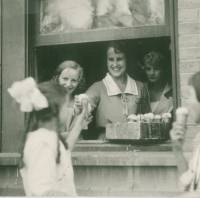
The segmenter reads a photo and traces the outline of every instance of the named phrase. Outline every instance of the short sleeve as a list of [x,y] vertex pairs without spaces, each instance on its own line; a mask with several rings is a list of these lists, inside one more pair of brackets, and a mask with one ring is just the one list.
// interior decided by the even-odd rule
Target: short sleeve
[[24,155],[24,160],[27,171],[27,182],[29,187],[29,191],[31,195],[35,195],[39,196],[44,195],[50,191],[53,190],[53,186],[55,185],[56,177],[56,156],[57,150],[55,145],[54,142],[43,141],[39,139],[35,139],[32,142],[30,141],[29,140],[30,144],[26,145],[26,149]]
[[97,82],[95,83],[89,87],[87,91],[86,92],[86,93],[89,97],[89,101],[91,105],[92,110],[98,105],[100,98],[100,83],[102,82]]

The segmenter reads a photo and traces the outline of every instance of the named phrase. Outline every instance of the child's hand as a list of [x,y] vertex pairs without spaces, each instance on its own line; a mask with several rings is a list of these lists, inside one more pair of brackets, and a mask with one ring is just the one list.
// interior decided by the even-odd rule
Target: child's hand
[[80,114],[80,113],[82,110],[83,106],[81,100],[80,100],[78,95],[76,95],[74,99],[74,107],[75,113],[76,115]]
[[87,129],[87,125],[91,122],[93,117],[92,116],[90,112],[88,112],[88,102],[87,100],[83,100],[82,103],[82,107],[81,112],[78,116],[78,120],[79,119],[81,123],[82,129]]
[[80,113],[80,114],[77,115],[76,118],[74,125],[71,131],[68,136],[66,141],[70,150],[72,150],[81,132],[81,130],[86,128],[87,126],[87,122],[85,121],[89,118],[88,109],[88,102],[89,101],[85,100],[83,101],[82,102],[82,109]]
[[175,122],[174,121],[173,126],[170,132],[170,136],[172,141],[175,146],[182,147],[184,141],[186,130],[186,126],[184,126],[178,123],[179,122]]

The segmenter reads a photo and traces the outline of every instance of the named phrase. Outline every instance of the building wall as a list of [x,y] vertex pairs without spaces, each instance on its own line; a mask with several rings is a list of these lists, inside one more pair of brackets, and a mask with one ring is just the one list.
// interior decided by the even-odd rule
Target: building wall
[[[122,166],[114,166],[116,167],[108,166],[75,166],[75,179],[79,192],[83,195],[114,195],[118,194],[125,195],[132,194],[135,190],[140,191],[151,190],[152,188],[156,191],[162,190],[163,191],[172,191],[176,190],[177,173],[175,165],[168,166],[153,166],[151,167],[147,165],[142,167]],[[200,0],[178,0],[178,44],[177,48],[178,54],[178,62],[180,81],[178,83],[180,86],[181,100],[181,104],[185,105],[188,101],[188,93],[187,80],[195,72],[200,70]],[[0,167],[0,195],[23,195],[21,180],[18,184],[16,180],[17,171],[16,166],[1,166]],[[12,52],[12,58],[14,53],[11,49],[11,48],[15,51],[12,44],[17,43],[13,46],[19,46],[19,43],[15,42],[15,38],[13,29],[9,31],[9,36],[5,34],[8,39],[4,46],[3,62],[7,67],[11,67],[15,61],[5,54]],[[187,139],[185,145],[185,150],[191,150],[192,146],[191,142],[198,130],[200,126],[196,126],[191,120],[188,126],[189,130],[187,134]],[[24,56],[20,55],[21,59],[18,62],[18,66],[21,67],[21,70],[25,70]],[[15,139],[12,135],[12,127],[16,126],[11,126],[9,139],[4,137],[6,143],[11,139]],[[4,150],[7,151],[13,151],[15,144],[12,148],[8,148],[5,143]],[[9,8],[12,0],[3,0]],[[11,77],[6,80],[6,85],[12,81]],[[21,78],[22,73],[20,71],[20,75],[16,74],[16,79]],[[21,4],[20,10],[24,11],[24,4]],[[7,28],[7,32],[10,26],[3,24],[3,27]],[[24,12],[21,12],[21,17],[23,17]],[[4,100],[7,100],[7,96],[4,96]],[[16,117],[15,112],[12,116]],[[22,44],[25,48],[25,44],[20,42]],[[12,24],[12,20],[10,20],[10,24]],[[8,114],[5,110],[4,114]],[[166,187],[166,181],[168,182]]]
[[[180,83],[181,105],[187,105],[188,101],[188,87],[187,82],[191,75],[200,70],[200,0],[179,0],[178,3],[178,58],[178,62],[180,78]],[[185,143],[185,150],[191,150],[193,144],[191,144],[196,133],[200,130],[199,126],[195,125],[189,117],[188,131],[187,135],[187,139]]]
[[14,81],[23,79],[25,75],[26,49],[26,38],[25,33],[26,29],[25,20],[25,0],[2,0],[2,15],[1,13],[2,27],[1,35],[2,41],[1,46],[2,52],[1,56],[2,60],[2,86],[1,84],[2,92],[2,108],[1,112],[2,116],[2,139],[1,152],[16,152],[19,150],[22,136],[21,134],[24,124],[24,118],[23,114],[19,112],[18,108],[8,93],[7,90]]

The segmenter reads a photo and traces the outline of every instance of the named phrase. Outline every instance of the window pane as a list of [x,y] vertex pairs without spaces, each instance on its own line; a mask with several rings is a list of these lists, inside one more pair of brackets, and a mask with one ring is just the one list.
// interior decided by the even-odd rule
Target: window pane
[[63,33],[73,31],[81,31],[90,29],[107,28],[112,28],[133,27],[153,25],[164,25],[165,21],[165,4],[164,0],[102,0],[41,0],[40,5],[40,34],[57,33]]

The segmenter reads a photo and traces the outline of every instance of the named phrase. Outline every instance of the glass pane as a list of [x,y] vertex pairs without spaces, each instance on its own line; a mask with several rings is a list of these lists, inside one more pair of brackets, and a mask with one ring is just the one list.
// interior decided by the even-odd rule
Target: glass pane
[[71,31],[75,31],[102,28],[111,28],[132,27],[152,25],[163,25],[165,22],[165,5],[164,0],[99,0],[41,0],[40,5],[40,34],[55,33],[62,33]]

